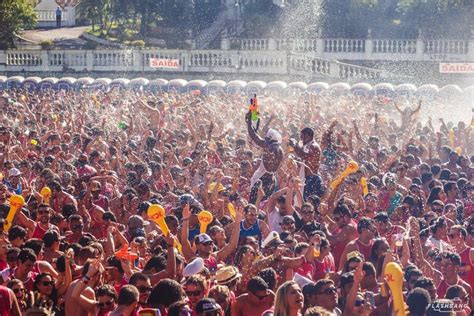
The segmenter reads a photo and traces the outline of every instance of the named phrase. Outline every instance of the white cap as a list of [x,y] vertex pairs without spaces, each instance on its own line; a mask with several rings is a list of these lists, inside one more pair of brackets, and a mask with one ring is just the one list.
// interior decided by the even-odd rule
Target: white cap
[[262,248],[266,248],[271,242],[275,240],[279,243],[281,244],[282,242],[279,236],[279,233],[275,231],[271,231],[268,235],[264,240],[262,243]]
[[183,276],[186,277],[200,273],[204,268],[204,262],[202,258],[198,257],[197,257],[188,264],[183,270]]
[[20,170],[16,168],[11,168],[8,172],[9,177],[13,177],[20,176],[21,174]]
[[306,284],[313,283],[313,281],[297,273],[295,273],[293,279],[299,286],[302,289]]
[[268,138],[272,140],[277,142],[279,144],[283,143],[282,142],[282,137],[280,133],[274,129],[269,129],[266,134],[266,138]]

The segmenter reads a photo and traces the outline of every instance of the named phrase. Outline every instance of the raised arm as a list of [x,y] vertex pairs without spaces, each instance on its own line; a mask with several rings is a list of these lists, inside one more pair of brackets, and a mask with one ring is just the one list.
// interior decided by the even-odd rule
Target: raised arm
[[163,236],[167,244],[167,262],[166,269],[150,276],[150,280],[152,285],[156,284],[161,280],[165,278],[174,279],[176,275],[176,255],[174,247],[175,236],[171,234],[167,236]]
[[188,239],[189,221],[191,214],[189,207],[189,204],[186,204],[183,208],[183,216],[182,221],[183,223],[181,229],[181,240],[183,255],[188,262],[195,257],[195,255],[192,249]]
[[230,240],[230,242],[219,251],[216,254],[219,261],[223,261],[237,249],[239,239],[240,231],[240,223],[242,219],[243,215],[243,209],[239,206],[236,210],[236,216],[234,222],[234,226]]
[[346,303],[343,315],[352,315],[353,310],[355,305],[355,301],[360,287],[360,284],[364,276],[364,272],[362,268],[363,266],[363,262],[359,263],[355,271],[354,272],[354,281],[350,291],[349,292]]
[[411,115],[413,118],[413,116],[418,114],[421,109],[422,102],[420,99],[417,107],[414,111],[412,111]]
[[36,223],[32,220],[25,216],[21,211],[21,209],[17,211],[16,216],[16,217],[22,226],[26,227],[28,230],[29,236],[31,236],[36,227]]
[[423,253],[422,247],[419,236],[420,235],[419,230],[419,224],[416,220],[412,218],[409,223],[410,227],[410,232],[413,237],[414,246],[413,248],[413,252],[415,259],[416,264],[425,275],[433,279],[435,286],[438,286],[442,280],[442,276],[439,271],[438,271],[431,266],[428,261],[424,258]]
[[287,189],[286,187],[276,192],[271,195],[267,204],[266,209],[267,214],[268,214],[274,211],[278,198],[282,196],[287,193]]
[[258,146],[263,148],[266,147],[265,141],[256,133],[251,124],[251,113],[250,111],[246,114],[245,119],[247,124],[247,128],[249,135],[250,139]]
[[[93,297],[92,299],[85,296],[84,294],[92,290],[87,288],[87,284],[81,279],[76,285],[73,290],[71,296],[84,310],[93,315],[96,311],[97,302]],[[90,280],[96,277],[97,275],[103,268],[98,260],[94,260],[90,265],[86,277]]]
[[74,252],[72,248],[70,248],[66,251],[65,256],[65,275],[64,279],[61,283],[56,285],[58,295],[64,295],[69,287],[69,286],[72,281],[71,259],[74,258]]
[[394,102],[394,105],[396,109],[399,113],[403,113],[403,112],[400,108],[397,102]]

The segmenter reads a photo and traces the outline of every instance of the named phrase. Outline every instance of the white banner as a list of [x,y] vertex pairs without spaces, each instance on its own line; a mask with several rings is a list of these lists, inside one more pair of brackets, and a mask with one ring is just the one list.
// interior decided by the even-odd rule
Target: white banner
[[439,66],[439,72],[442,73],[463,74],[474,74],[474,63],[440,63]]
[[179,60],[180,59],[168,59],[154,58],[150,58],[150,67],[153,68],[159,68],[176,69],[180,69]]

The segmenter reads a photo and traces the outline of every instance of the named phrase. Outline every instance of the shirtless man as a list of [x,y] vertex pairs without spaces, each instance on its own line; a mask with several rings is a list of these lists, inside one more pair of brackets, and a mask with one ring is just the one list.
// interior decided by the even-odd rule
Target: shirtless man
[[300,179],[304,181],[303,198],[306,200],[309,196],[314,195],[322,196],[321,187],[321,177],[318,172],[320,161],[321,149],[314,139],[314,130],[306,126],[301,132],[300,136],[303,146],[299,146],[294,139],[290,139],[290,146],[294,148],[296,155],[303,160],[300,171]]
[[61,213],[63,206],[68,205],[74,205],[77,210],[77,206],[78,207],[76,199],[73,196],[68,193],[64,192],[62,187],[60,183],[56,181],[49,182],[49,186],[52,192],[50,203],[51,206],[56,213]]
[[83,268],[82,278],[71,283],[66,293],[65,302],[65,314],[69,316],[81,316],[85,315],[90,316],[95,315],[97,310],[98,302],[96,301],[94,289],[96,285],[100,282],[102,274],[105,270],[103,266],[101,265],[99,260],[95,260],[86,263]]
[[397,103],[394,103],[396,109],[401,115],[401,125],[400,130],[405,130],[409,128],[413,125],[414,121],[416,120],[421,108],[422,101],[420,100],[416,109],[412,110],[410,109],[412,108],[406,108],[402,111]]
[[268,197],[276,190],[276,179],[275,174],[280,166],[283,159],[283,151],[281,147],[282,138],[280,133],[273,129],[269,129],[264,139],[261,138],[255,131],[252,126],[251,113],[249,110],[245,118],[250,139],[259,147],[263,149],[263,153],[261,163],[259,167],[252,176],[250,185],[251,189],[249,202],[253,204],[256,202],[259,185],[258,179],[260,180],[266,197]]

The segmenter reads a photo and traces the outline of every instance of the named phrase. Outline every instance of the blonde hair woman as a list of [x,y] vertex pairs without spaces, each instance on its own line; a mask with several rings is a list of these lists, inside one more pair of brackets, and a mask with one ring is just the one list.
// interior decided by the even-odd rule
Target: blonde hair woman
[[298,284],[294,281],[287,281],[280,286],[277,290],[276,295],[274,309],[274,316],[298,316],[303,314],[304,297],[300,288]]

